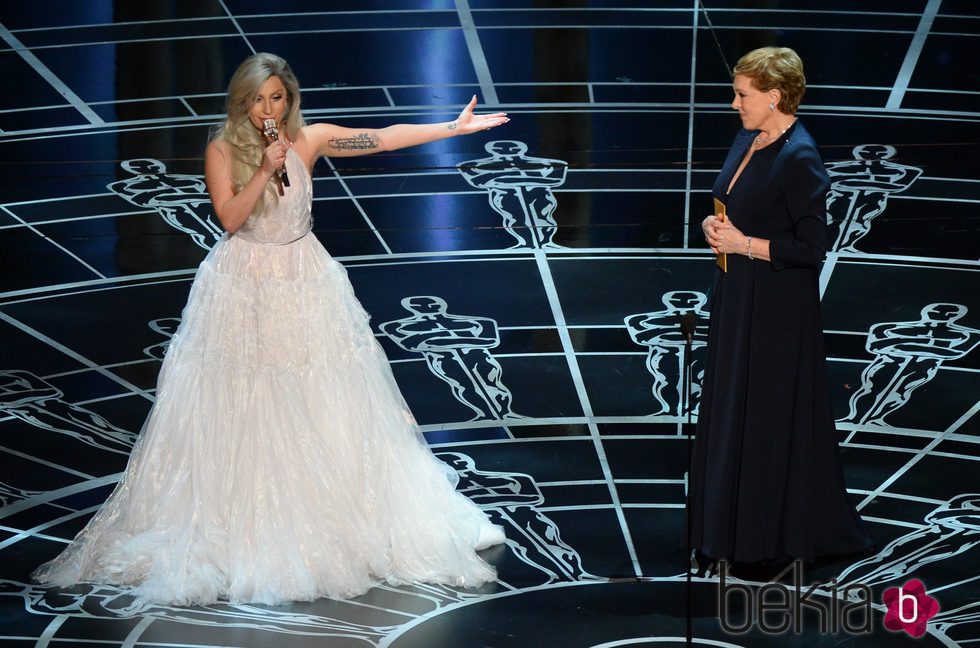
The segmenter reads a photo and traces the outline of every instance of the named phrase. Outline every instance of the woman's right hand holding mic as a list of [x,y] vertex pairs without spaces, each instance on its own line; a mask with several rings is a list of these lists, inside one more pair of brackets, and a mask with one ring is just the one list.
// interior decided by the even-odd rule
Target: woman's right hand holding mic
[[289,142],[283,138],[270,143],[265,150],[261,166],[261,170],[269,176],[276,174],[277,170],[284,167],[285,163],[286,153],[289,148]]

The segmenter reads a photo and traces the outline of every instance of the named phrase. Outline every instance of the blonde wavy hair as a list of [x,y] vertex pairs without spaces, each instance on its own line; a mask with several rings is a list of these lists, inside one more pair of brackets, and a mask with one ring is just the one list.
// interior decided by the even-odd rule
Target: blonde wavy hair
[[[231,174],[236,193],[242,189],[260,167],[267,143],[261,131],[254,126],[249,119],[249,111],[263,84],[271,77],[275,76],[279,78],[286,90],[286,110],[281,121],[281,126],[291,141],[295,141],[299,131],[305,124],[300,109],[300,89],[295,75],[285,60],[277,55],[261,52],[247,58],[238,66],[229,83],[226,100],[226,120],[214,133],[212,139],[227,142],[232,155]],[[273,202],[278,198],[274,182],[270,181],[265,192],[256,205],[254,212],[261,212],[270,198]]]
[[741,74],[749,78],[755,88],[763,92],[778,89],[781,95],[778,105],[781,112],[788,114],[795,114],[805,92],[806,83],[801,59],[793,49],[782,47],[764,47],[752,51],[742,57],[734,67],[733,76]]

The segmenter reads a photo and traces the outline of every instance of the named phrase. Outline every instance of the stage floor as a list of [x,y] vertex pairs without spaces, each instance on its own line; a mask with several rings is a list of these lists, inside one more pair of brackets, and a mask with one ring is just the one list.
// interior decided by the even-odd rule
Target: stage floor
[[[799,632],[774,637],[757,624],[746,635],[727,633],[717,616],[718,578],[693,579],[695,646],[912,646],[909,635],[885,630],[883,591],[919,578],[941,608],[916,646],[980,646],[980,87],[980,6],[966,0],[739,2],[723,0],[608,1],[565,3],[476,0],[407,0],[118,2],[60,0],[0,6],[0,155],[0,642],[12,646],[238,646],[547,647],[680,646],[685,633],[683,511],[687,448],[675,323],[687,311],[706,322],[715,268],[699,229],[711,205],[710,188],[738,126],[727,70],[743,52],[765,44],[791,45],[803,57],[809,87],[798,115],[818,142],[835,186],[828,205],[837,238],[820,278],[832,389],[850,494],[880,550],[876,555],[806,566],[805,582],[869,583],[874,593],[871,635],[827,629],[810,613]],[[493,131],[387,154],[318,162],[313,179],[315,234],[346,268],[403,392],[435,453],[458,466],[472,499],[506,527],[509,542],[482,554],[499,569],[500,581],[476,591],[433,586],[381,587],[350,601],[319,600],[274,608],[226,604],[186,608],[138,604],[123,590],[105,585],[49,590],[30,583],[29,572],[62,549],[112,491],[154,398],[157,374],[196,270],[218,235],[203,184],[203,149],[223,110],[223,92],[236,65],[253,51],[274,51],[289,60],[301,83],[305,118],[353,127],[451,120],[474,93],[485,111],[507,110],[513,121]],[[446,311],[474,341],[434,351],[399,333],[403,326],[438,331],[439,321],[405,306],[415,296]],[[528,175],[518,186],[493,187],[487,176],[504,163]],[[847,603],[827,586],[814,594],[822,604]]]

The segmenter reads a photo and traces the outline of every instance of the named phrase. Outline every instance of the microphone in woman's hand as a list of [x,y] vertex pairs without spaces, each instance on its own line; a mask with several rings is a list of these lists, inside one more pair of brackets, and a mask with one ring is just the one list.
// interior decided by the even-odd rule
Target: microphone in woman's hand
[[[270,143],[278,141],[279,135],[275,120],[273,119],[267,119],[263,121],[264,128],[263,133]],[[284,186],[289,187],[290,185],[285,165],[284,165],[277,170],[277,174]]]

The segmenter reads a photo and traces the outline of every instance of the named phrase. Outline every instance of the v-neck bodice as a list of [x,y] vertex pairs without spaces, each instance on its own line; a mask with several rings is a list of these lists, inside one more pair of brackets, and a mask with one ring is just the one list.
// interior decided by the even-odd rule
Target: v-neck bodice
[[773,233],[774,222],[771,217],[770,207],[778,197],[779,188],[771,182],[773,166],[783,148],[796,130],[796,122],[789,129],[768,146],[755,151],[733,185],[732,180],[759,131],[744,130],[739,133],[717,178],[713,188],[713,195],[726,205],[726,211],[733,223],[747,235],[767,237]]

